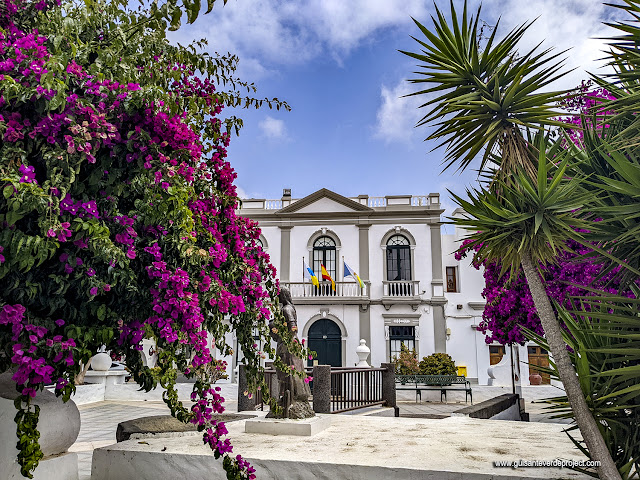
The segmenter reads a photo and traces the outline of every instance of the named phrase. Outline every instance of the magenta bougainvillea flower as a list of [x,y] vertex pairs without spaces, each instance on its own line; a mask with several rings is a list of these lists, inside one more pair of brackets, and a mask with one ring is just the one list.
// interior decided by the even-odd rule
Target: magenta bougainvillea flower
[[[136,78],[114,78],[100,74],[85,54],[60,64],[61,53],[71,59],[73,50],[67,39],[57,42],[35,10],[56,9],[56,0],[36,2],[9,0],[6,13],[0,9],[0,167],[2,171],[0,210],[4,219],[0,231],[0,342],[11,355],[6,365],[15,369],[14,381],[26,402],[47,385],[68,398],[87,351],[95,351],[106,341],[108,350],[126,360],[136,380],[149,389],[158,384],[157,374],[138,362],[143,338],[153,337],[164,352],[158,368],[166,373],[178,363],[188,375],[211,365],[224,370],[224,363],[215,360],[208,332],[213,330],[218,349],[230,353],[224,341],[225,322],[248,331],[243,351],[246,361],[258,365],[263,352],[253,345],[253,328],[259,328],[267,340],[266,322],[273,314],[271,302],[279,293],[274,268],[258,243],[260,232],[256,223],[237,215],[236,174],[226,159],[230,138],[218,117],[224,105],[215,89],[214,76],[196,75],[197,68],[160,52],[148,64],[136,66],[146,73]],[[201,379],[195,385],[190,410],[168,399],[169,405],[204,431],[204,440],[245,478],[254,478],[254,469],[239,456],[230,458],[232,447],[223,424],[212,417],[225,410],[219,390]],[[188,109],[190,99],[201,101],[208,115],[205,124],[195,125]],[[151,82],[159,70],[171,72],[171,79],[161,88]],[[87,40],[87,45],[98,45],[106,32],[92,32],[97,38]],[[6,94],[5,82],[11,82],[20,94]],[[83,336],[85,328],[96,328],[100,336]],[[24,452],[36,446],[26,440]],[[35,284],[38,295],[29,293]]]

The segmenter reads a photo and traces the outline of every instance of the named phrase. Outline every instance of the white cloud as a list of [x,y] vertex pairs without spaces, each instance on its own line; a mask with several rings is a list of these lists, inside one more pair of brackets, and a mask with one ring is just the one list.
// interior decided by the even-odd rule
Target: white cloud
[[211,49],[223,54],[229,52],[239,55],[242,60],[238,73],[244,73],[243,61],[252,70],[265,74],[272,71],[274,65],[291,64],[301,64],[327,53],[338,61],[369,38],[379,29],[411,24],[410,16],[424,17],[428,12],[425,0],[405,0],[401,1],[379,0],[294,0],[286,2],[279,0],[239,0],[223,6],[217,4],[211,14],[202,16],[192,25],[186,27],[171,35],[171,39],[185,43],[196,38],[208,38]]
[[[381,88],[381,104],[377,112],[377,119],[374,129],[374,137],[382,140],[386,143],[397,142],[409,144],[416,138],[417,131],[414,127],[424,113],[418,110],[418,106],[425,101],[423,97],[402,97],[414,91],[409,83],[405,81],[401,81],[395,86],[390,88],[384,85]],[[420,133],[424,136],[424,129]]]
[[[513,28],[538,17],[523,38],[519,46],[520,52],[527,52],[542,42],[541,50],[554,46],[554,54],[568,50],[562,57],[566,58],[565,71],[575,69],[546,88],[548,89],[569,89],[579,85],[581,81],[588,78],[587,71],[600,74],[603,72],[601,59],[607,43],[600,38],[612,35],[613,30],[601,23],[606,15],[620,15],[620,12],[599,2],[579,0],[505,0],[499,2],[494,0],[485,2],[480,18],[491,25],[501,16],[498,37],[505,35]],[[429,133],[425,130],[413,128],[423,115],[427,113],[427,109],[419,111],[417,107],[427,101],[426,96],[399,98],[418,89],[414,86],[401,79],[394,87],[381,86],[381,104],[377,112],[377,121],[374,128],[374,137],[382,139],[387,143],[394,142],[412,143],[419,130],[421,140]],[[412,25],[407,31],[423,40],[422,34]],[[431,21],[422,17],[418,19],[429,29],[432,25]],[[443,2],[439,2],[446,16],[449,17],[449,7]],[[471,2],[477,4],[469,6],[476,9],[478,2]],[[420,47],[416,44],[415,51]]]
[[236,184],[236,188],[237,196],[241,199],[245,199],[249,198],[245,190],[241,187],[237,185]]
[[270,116],[266,116],[264,120],[260,121],[258,125],[262,132],[265,137],[270,140],[284,140],[288,139],[287,130],[285,124],[283,120],[276,119]]
[[256,199],[265,198],[263,193],[255,191],[251,192],[247,192],[245,189],[238,185],[236,185],[236,189],[237,195],[239,198],[244,200],[247,199]]
[[555,54],[570,48],[563,56],[567,58],[566,70],[576,69],[555,83],[552,88],[572,88],[588,77],[586,71],[599,74],[603,72],[599,67],[603,64],[599,61],[604,55],[606,41],[599,38],[613,35],[613,30],[601,23],[606,15],[620,15],[620,12],[597,1],[571,0],[510,0],[497,7],[498,2],[485,2],[486,13],[483,9],[482,17],[487,14],[496,18],[501,15],[500,32],[504,35],[511,29],[525,22],[537,19],[529,29],[522,40],[520,47],[521,52],[528,51],[543,40],[543,48],[554,47]]
[[404,0],[400,1],[380,0],[325,0],[321,1],[311,0],[307,2],[296,2],[305,4],[303,8],[299,8],[291,15],[301,18],[301,22],[309,28],[314,34],[329,50],[344,54],[348,53],[355,48],[379,29],[404,25],[411,25],[411,16],[421,18],[427,15],[429,2],[422,0]]
[[[360,45],[375,40],[377,32],[390,28],[401,29],[408,34],[421,35],[411,20],[412,16],[429,27],[433,7],[430,0],[281,0],[238,0],[223,6],[219,1],[210,15],[202,15],[193,25],[185,26],[170,37],[184,43],[196,38],[208,38],[211,49],[223,53],[231,52],[240,55],[239,73],[253,80],[262,76],[272,74],[279,65],[303,64],[322,56],[331,56],[339,62]],[[526,49],[546,39],[545,45],[558,47],[558,51],[572,47],[568,67],[581,67],[566,79],[562,86],[572,86],[585,77],[584,68],[594,69],[594,61],[602,56],[603,41],[591,38],[606,35],[607,29],[601,22],[604,17],[615,14],[616,10],[595,0],[485,0],[481,18],[492,24],[502,15],[501,31],[503,35],[515,26],[539,17],[525,37],[522,47]],[[447,1],[437,1],[447,17],[449,8]],[[475,10],[480,1],[472,0],[469,7]],[[462,2],[455,2],[458,8]]]

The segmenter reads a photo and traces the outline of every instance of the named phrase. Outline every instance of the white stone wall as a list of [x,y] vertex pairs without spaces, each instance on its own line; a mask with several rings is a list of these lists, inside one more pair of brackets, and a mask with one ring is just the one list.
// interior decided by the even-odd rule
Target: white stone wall
[[266,253],[270,256],[270,260],[271,264],[275,266],[279,270],[281,263],[281,230],[277,227],[261,227],[262,233],[264,237],[268,244]]
[[[472,254],[460,261],[456,260],[454,253],[458,249],[465,234],[462,229],[456,228],[454,234],[442,234],[443,268],[443,278],[445,282],[445,297],[449,301],[445,307],[445,317],[447,327],[451,332],[447,340],[447,353],[451,356],[458,366],[466,366],[468,378],[477,378],[479,384],[486,385],[488,380],[487,369],[489,365],[489,349],[484,340],[484,335],[475,329],[482,319],[482,309],[474,308],[468,303],[477,304],[484,302],[481,294],[484,287],[483,271],[475,269],[471,264]],[[446,267],[456,267],[458,293],[446,292]]]
[[414,270],[412,274],[413,280],[420,280],[420,291],[426,291],[426,295],[430,295],[432,275],[430,230],[429,225],[411,224],[395,223],[372,225],[369,230],[369,264],[371,285],[371,298],[381,298],[383,293],[382,281],[386,278],[386,264],[385,251],[382,247],[383,237],[397,226],[401,227],[400,235],[406,230],[415,239],[416,245],[412,252]]
[[[350,266],[359,271],[359,234],[357,226],[353,225],[337,225],[323,224],[321,220],[317,225],[309,226],[294,226],[291,230],[291,247],[289,280],[292,282],[303,282],[302,258],[313,268],[312,261],[308,244],[312,236],[320,235],[323,227],[327,229],[327,235],[331,237],[335,237],[339,240],[336,253],[336,277],[334,281],[343,281],[343,269],[342,258],[343,256]],[[320,279],[321,272],[315,272]],[[277,266],[282,263],[273,264]]]

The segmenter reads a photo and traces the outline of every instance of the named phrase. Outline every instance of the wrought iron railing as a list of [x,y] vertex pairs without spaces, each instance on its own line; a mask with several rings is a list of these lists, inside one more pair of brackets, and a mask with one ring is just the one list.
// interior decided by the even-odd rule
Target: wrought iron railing
[[331,369],[331,413],[339,413],[361,408],[377,405],[382,405],[384,402],[382,394],[382,376],[384,369],[378,368],[361,369],[355,368],[347,369]]
[[[380,368],[332,367],[330,372],[331,378],[330,413],[337,413],[384,404],[383,393],[383,373],[387,370]],[[272,396],[279,396],[276,370],[269,369],[264,371],[267,387]],[[264,410],[262,391],[257,391],[256,396],[256,409]],[[313,373],[313,368],[309,367],[304,369],[309,376]],[[309,385],[313,396],[313,380]]]

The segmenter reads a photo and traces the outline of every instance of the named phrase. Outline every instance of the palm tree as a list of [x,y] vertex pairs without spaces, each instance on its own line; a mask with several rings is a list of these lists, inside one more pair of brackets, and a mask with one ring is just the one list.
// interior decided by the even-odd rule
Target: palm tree
[[[466,0],[460,22],[451,1],[451,27],[437,6],[432,32],[414,20],[428,42],[413,38],[423,47],[421,53],[401,52],[420,61],[419,78],[409,81],[419,84],[426,83],[429,87],[412,95],[436,96],[420,106],[430,108],[418,125],[435,124],[436,130],[428,138],[446,146],[445,169],[457,164],[459,170],[466,169],[478,155],[483,153],[480,169],[486,173],[492,161],[498,166],[489,170],[492,179],[488,188],[472,193],[472,202],[460,203],[469,210],[476,205],[475,228],[483,229],[484,255],[495,258],[507,251],[512,270],[522,266],[555,363],[582,435],[593,459],[599,461],[598,474],[603,479],[621,479],[620,475],[585,398],[564,342],[561,329],[539,275],[537,265],[554,260],[554,251],[563,249],[564,239],[573,237],[566,209],[557,206],[562,197],[553,197],[550,192],[558,192],[562,183],[562,166],[548,182],[547,140],[545,134],[539,134],[536,147],[526,140],[525,132],[560,125],[554,118],[557,114],[553,107],[567,92],[541,92],[543,88],[561,76],[562,61],[548,50],[540,52],[536,48],[521,56],[515,47],[531,24],[527,23],[513,30],[498,43],[495,39],[497,26],[481,49],[478,28],[480,8],[475,17],[468,15]],[[515,221],[508,216],[496,218],[496,211],[509,210],[518,215],[517,228],[508,234],[501,228]],[[571,183],[571,189],[576,189],[577,179]]]

